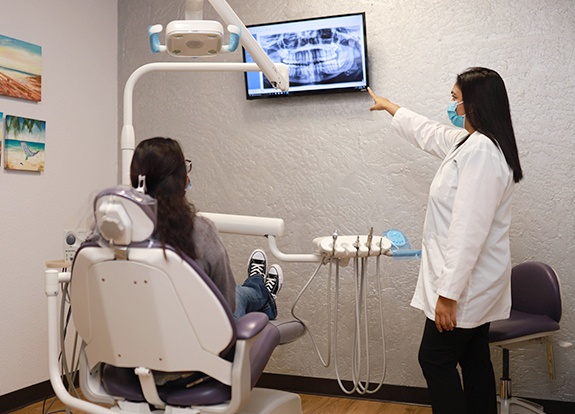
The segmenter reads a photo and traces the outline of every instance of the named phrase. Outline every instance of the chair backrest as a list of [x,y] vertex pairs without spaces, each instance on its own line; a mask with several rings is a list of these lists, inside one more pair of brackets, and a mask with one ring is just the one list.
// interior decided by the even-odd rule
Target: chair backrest
[[541,262],[524,262],[513,267],[511,279],[512,293],[512,309],[527,313],[543,315],[546,315],[559,323],[562,313],[562,306],[559,281],[555,272],[551,266]]
[[[102,212],[96,232],[105,241],[85,243],[77,252],[72,268],[71,297],[72,314],[76,328],[86,345],[85,350],[90,368],[101,362],[118,367],[143,367],[164,372],[187,371],[201,371],[227,385],[231,383],[231,363],[222,357],[236,342],[236,329],[230,309],[216,286],[193,261],[176,253],[173,249],[164,248],[149,238],[153,232],[147,226],[148,240],[137,234],[134,216],[145,221],[149,211],[138,211],[139,203],[128,197],[120,197],[122,205],[118,205],[116,193],[102,195],[109,200],[96,200],[95,213]],[[124,247],[118,249],[118,241],[128,242]]]

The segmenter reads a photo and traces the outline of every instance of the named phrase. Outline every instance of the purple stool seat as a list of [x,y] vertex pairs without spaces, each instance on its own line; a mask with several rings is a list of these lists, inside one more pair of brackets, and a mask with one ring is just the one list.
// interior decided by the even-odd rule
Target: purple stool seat
[[[541,262],[524,262],[513,267],[511,275],[511,290],[512,302],[510,315],[508,319],[495,321],[490,324],[489,337],[489,342],[502,348],[502,375],[500,381],[500,389],[498,399],[500,414],[523,413],[544,414],[543,407],[524,399],[513,397],[511,391],[510,362],[510,346],[515,343],[544,338],[559,330],[562,310],[560,287],[556,272],[548,265]],[[548,342],[547,346],[549,370],[551,376],[553,372],[552,357],[552,348]]]
[[541,315],[531,314],[515,310],[511,310],[510,318],[505,320],[496,321],[491,323],[489,333],[489,342],[500,342],[508,340],[537,334],[546,332],[550,332],[559,330],[559,323],[546,315]]
[[513,267],[511,277],[512,307],[509,319],[492,322],[490,326],[489,337],[489,343],[505,341],[517,338],[533,336],[547,336],[547,333],[559,330],[559,325],[562,311],[560,289],[556,274],[550,266],[541,262],[524,262]]

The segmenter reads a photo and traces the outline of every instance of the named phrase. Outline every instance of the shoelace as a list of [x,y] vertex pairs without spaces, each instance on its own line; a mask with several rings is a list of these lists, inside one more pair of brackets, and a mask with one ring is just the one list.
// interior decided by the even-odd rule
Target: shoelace
[[253,261],[250,266],[250,273],[249,271],[250,276],[253,276],[255,274],[265,274],[265,263],[257,263],[254,261]]
[[275,293],[274,290],[277,284],[277,278],[274,276],[270,275],[269,274],[265,284],[266,288],[271,292],[269,293]]

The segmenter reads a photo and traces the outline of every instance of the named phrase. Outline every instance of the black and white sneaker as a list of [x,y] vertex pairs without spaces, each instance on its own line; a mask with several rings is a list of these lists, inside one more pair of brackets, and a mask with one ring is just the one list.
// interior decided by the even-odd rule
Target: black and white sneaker
[[260,249],[255,249],[252,253],[249,258],[248,263],[248,277],[251,277],[255,275],[260,275],[265,278],[267,266],[267,259],[266,255],[264,251]]
[[265,282],[267,290],[273,295],[274,299],[279,292],[283,284],[283,271],[280,265],[275,264],[270,267],[266,276]]

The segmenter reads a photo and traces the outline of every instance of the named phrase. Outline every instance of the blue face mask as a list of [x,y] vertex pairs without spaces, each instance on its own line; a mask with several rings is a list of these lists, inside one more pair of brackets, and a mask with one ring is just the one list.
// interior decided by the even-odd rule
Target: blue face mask
[[185,190],[186,192],[192,189],[192,185],[191,181],[190,174],[192,170],[192,161],[187,159],[185,161],[186,165],[187,177],[187,185]]
[[462,128],[464,127],[465,115],[459,115],[456,113],[456,109],[459,104],[463,103],[463,101],[459,102],[451,101],[448,104],[447,112],[450,119],[453,125],[457,127]]

